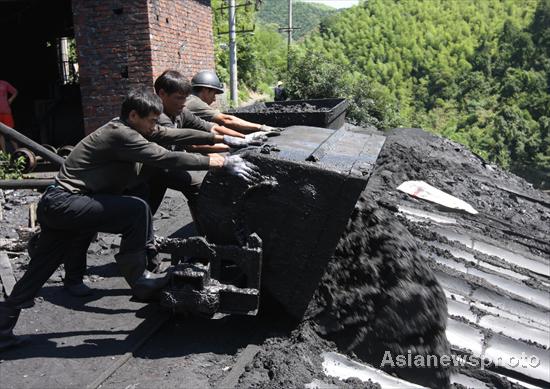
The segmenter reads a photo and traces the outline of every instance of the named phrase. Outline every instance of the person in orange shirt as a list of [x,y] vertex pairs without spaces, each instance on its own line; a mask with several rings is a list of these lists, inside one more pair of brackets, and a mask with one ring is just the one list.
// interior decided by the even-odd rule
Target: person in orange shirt
[[[0,122],[3,123],[9,127],[14,128],[14,122],[11,110],[11,105],[13,101],[17,96],[18,92],[11,84],[4,80],[0,80]],[[5,141],[3,135],[0,135],[0,151],[6,152],[6,148]],[[12,145],[17,149],[17,144],[12,140]]]

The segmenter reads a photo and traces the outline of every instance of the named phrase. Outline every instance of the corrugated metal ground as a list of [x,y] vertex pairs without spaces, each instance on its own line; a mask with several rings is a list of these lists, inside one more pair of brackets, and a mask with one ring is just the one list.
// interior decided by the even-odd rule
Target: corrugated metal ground
[[[521,179],[489,165],[457,144],[433,136],[418,130],[401,130],[399,136],[390,136],[376,171],[369,186],[383,198],[386,206],[397,207],[397,215],[419,241],[446,294],[449,312],[447,334],[455,355],[462,355],[471,361],[493,362],[486,369],[527,387],[549,387],[550,380],[550,197],[532,187]],[[395,189],[402,181],[422,179],[431,185],[471,204],[480,213],[476,215],[453,212],[436,204],[401,193]],[[464,374],[454,377],[456,382],[471,380],[480,373],[470,369],[461,369]]]

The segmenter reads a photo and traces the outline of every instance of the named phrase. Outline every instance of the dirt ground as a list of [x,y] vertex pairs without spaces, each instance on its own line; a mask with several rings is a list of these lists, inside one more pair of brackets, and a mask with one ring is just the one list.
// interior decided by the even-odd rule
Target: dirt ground
[[[243,351],[249,344],[277,344],[277,340],[287,338],[292,329],[285,317],[267,316],[260,318],[241,316],[217,316],[210,320],[177,316],[170,316],[166,321],[166,313],[154,304],[149,305],[132,301],[129,289],[119,274],[112,256],[117,252],[119,237],[100,233],[98,239],[91,246],[88,253],[88,275],[84,281],[95,290],[91,297],[78,298],[67,295],[62,286],[63,268],[58,269],[36,298],[34,307],[23,311],[14,332],[31,336],[30,343],[23,347],[3,352],[0,356],[0,376],[2,388],[70,388],[95,387],[110,369],[114,370],[113,374],[102,382],[100,388],[194,388],[223,387],[223,383]],[[169,191],[155,219],[155,231],[156,235],[181,237],[195,234],[184,196],[177,192]],[[6,238],[18,238],[17,227],[27,227],[29,204],[39,201],[40,193],[28,190],[14,191],[4,191],[3,218],[0,228],[0,236]],[[9,252],[16,279],[22,275],[29,259],[25,251]],[[127,363],[115,370],[113,366],[127,359]],[[264,380],[270,377],[266,369],[260,375]]]
[[[450,332],[459,323],[483,334],[482,352],[490,351],[492,342],[500,336],[515,340],[513,347],[528,347],[547,356],[549,348],[528,335],[516,340],[507,332],[481,326],[491,310],[500,309],[499,301],[512,302],[529,313],[527,319],[539,316],[543,335],[549,336],[549,311],[543,303],[532,302],[528,294],[550,298],[550,276],[538,270],[500,260],[496,255],[482,254],[467,245],[453,240],[447,227],[430,219],[415,220],[409,214],[411,209],[454,220],[452,232],[456,235],[467,233],[479,240],[501,242],[503,248],[515,250],[535,259],[535,265],[550,266],[550,198],[520,179],[486,163],[457,144],[418,130],[397,130],[389,135],[374,172],[311,304],[305,321],[297,325],[288,321],[284,315],[265,315],[261,318],[220,316],[210,320],[180,317],[167,317],[157,306],[131,301],[128,287],[120,276],[112,258],[118,246],[118,237],[100,234],[89,250],[89,275],[86,281],[95,291],[92,297],[81,299],[68,296],[62,288],[62,269],[55,273],[36,298],[34,307],[23,312],[14,332],[31,335],[31,345],[0,354],[0,380],[2,388],[48,388],[95,387],[122,388],[165,388],[240,387],[272,388],[303,387],[315,381],[318,387],[363,388],[380,387],[377,383],[350,379],[344,381],[326,376],[322,367],[322,352],[336,351],[376,367],[380,349],[404,350],[413,347],[418,353],[460,351]],[[470,387],[524,387],[507,379],[509,372],[501,371],[502,375],[477,369],[462,369],[458,371],[431,372],[427,380],[404,371],[389,371],[395,375],[433,387],[444,387],[449,376],[455,387],[464,387],[456,377],[470,377],[476,384]],[[452,212],[398,191],[396,187],[406,180],[422,180],[469,203],[481,213],[475,215]],[[170,191],[155,220],[156,234],[164,236],[185,236],[193,233],[189,212],[181,194]],[[4,219],[0,225],[0,238],[17,238],[16,227],[28,225],[28,204],[37,201],[39,194],[31,191],[4,191]],[[520,292],[509,291],[502,282],[495,286],[479,275],[481,262],[494,267],[491,275],[505,281],[514,281],[507,274],[519,274],[522,281],[511,286],[520,288]],[[457,260],[453,250],[461,250],[471,254],[478,262],[462,261],[468,269],[466,276],[448,264]],[[28,260],[26,252],[14,252],[9,254],[16,276],[21,275]],[[530,379],[531,387],[545,387],[547,383],[535,372],[531,375],[516,375],[522,382]],[[454,310],[461,298],[468,299],[464,315]],[[251,345],[258,345],[257,349],[246,357]],[[492,295],[491,299],[477,296],[482,292]],[[494,317],[503,318],[504,309]],[[517,323],[524,319],[518,312]],[[113,369],[113,374],[101,381]]]
[[[129,288],[119,274],[113,259],[117,249],[119,237],[100,233],[98,240],[91,245],[88,257],[89,275],[85,281],[95,291],[92,296],[84,298],[71,297],[62,288],[62,267],[53,275],[37,297],[33,308],[24,310],[14,333],[31,335],[30,345],[2,353],[0,357],[1,388],[80,388],[92,385],[110,368],[121,360],[139,344],[147,340],[128,362],[103,383],[102,387],[120,388],[185,387],[195,388],[215,386],[227,373],[228,367],[233,365],[238,352],[257,337],[257,323],[249,317],[223,317],[216,320],[205,320],[186,318],[172,318],[165,322],[163,314],[154,304],[148,305],[130,300]],[[187,234],[194,232],[186,203],[181,193],[169,192],[155,220],[156,233],[160,235]],[[17,238],[16,227],[27,226],[29,204],[38,200],[39,193],[24,190],[15,192],[5,191],[4,218],[0,227],[0,237]],[[9,253],[16,277],[21,276],[28,260],[26,252]],[[147,336],[158,325],[160,320],[161,328],[151,337]]]

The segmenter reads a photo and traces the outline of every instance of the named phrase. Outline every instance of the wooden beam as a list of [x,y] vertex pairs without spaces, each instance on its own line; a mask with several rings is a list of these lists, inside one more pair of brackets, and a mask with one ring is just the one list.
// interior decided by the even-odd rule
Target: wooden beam
[[28,227],[33,229],[36,228],[36,224],[37,216],[36,212],[37,210],[37,203],[31,203],[29,206],[29,220]]
[[240,376],[245,372],[245,368],[248,364],[252,362],[257,353],[260,351],[260,347],[258,345],[250,344],[241,352],[236,362],[232,367],[229,373],[223,380],[218,387],[223,388],[232,389],[237,387]]

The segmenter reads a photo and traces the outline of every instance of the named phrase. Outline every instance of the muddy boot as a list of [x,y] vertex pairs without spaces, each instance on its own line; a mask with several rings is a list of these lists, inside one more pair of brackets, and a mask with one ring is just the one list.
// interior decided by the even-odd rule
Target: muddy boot
[[[70,268],[68,263],[65,263],[65,269],[64,288],[69,294],[75,297],[85,297],[90,295],[93,293],[93,289],[84,284],[82,274],[84,270],[80,270],[75,267],[74,269],[72,264]],[[85,268],[85,261],[84,266]]]
[[[89,296],[93,293],[93,289],[84,284],[83,280],[82,271],[75,271],[76,269],[69,268],[66,262],[65,267],[64,289],[70,294],[75,297],[85,297]],[[74,272],[76,274],[70,274]]]
[[147,261],[146,270],[147,270],[153,273],[160,273],[161,270],[162,260],[157,254],[153,254],[155,255],[147,255]]
[[148,301],[158,299],[159,294],[163,287],[167,285],[170,279],[170,274],[155,274],[146,270],[147,257],[145,251],[114,255],[115,259],[123,276],[130,286],[132,290],[133,296],[139,300]]
[[16,347],[28,341],[30,337],[26,336],[17,336],[13,334],[13,329],[17,322],[21,310],[10,307],[3,302],[0,305],[0,352],[12,347]]

